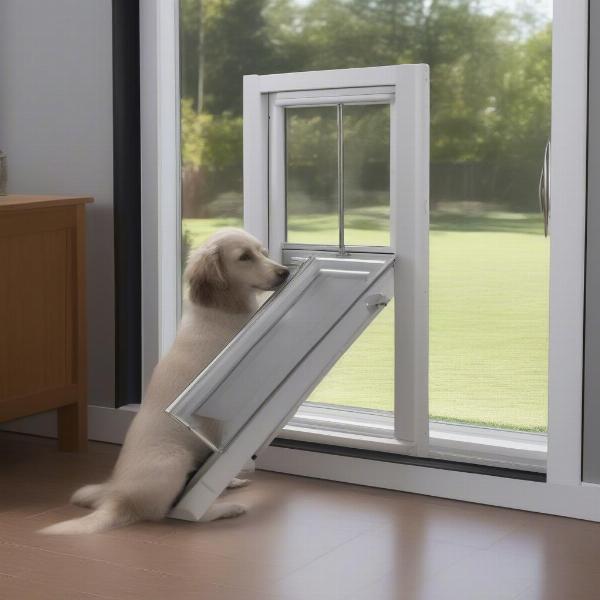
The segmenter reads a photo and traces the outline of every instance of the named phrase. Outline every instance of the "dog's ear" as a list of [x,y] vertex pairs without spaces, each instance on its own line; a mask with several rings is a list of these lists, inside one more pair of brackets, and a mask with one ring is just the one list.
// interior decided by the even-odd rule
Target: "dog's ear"
[[223,270],[222,261],[218,246],[211,246],[191,255],[184,275],[189,283],[189,297],[192,302],[206,306],[215,307],[219,305],[219,299],[222,294],[228,287],[227,281]]

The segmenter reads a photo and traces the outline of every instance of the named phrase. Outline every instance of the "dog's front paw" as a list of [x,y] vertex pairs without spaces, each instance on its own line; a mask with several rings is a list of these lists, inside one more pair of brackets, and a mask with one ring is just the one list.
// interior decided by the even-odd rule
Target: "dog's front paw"
[[221,518],[232,518],[240,516],[247,512],[246,506],[239,504],[229,504],[223,512]]
[[226,519],[236,517],[245,514],[246,510],[245,506],[240,504],[232,503],[219,502],[210,507],[203,517],[201,519],[202,522],[208,522],[222,519]]
[[247,486],[250,482],[250,479],[245,479],[235,478],[231,480],[231,482],[227,485],[227,489],[234,489],[243,487]]

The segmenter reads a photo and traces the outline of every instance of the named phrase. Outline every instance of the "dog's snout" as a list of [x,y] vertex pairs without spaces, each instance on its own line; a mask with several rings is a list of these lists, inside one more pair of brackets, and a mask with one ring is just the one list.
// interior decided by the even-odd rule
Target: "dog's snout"
[[289,275],[289,269],[288,269],[284,267],[279,267],[281,268],[276,269],[276,273],[282,282],[286,280]]

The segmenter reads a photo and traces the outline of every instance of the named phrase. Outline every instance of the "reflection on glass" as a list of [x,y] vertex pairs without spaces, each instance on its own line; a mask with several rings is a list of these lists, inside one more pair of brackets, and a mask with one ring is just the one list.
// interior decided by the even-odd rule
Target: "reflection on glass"
[[344,167],[345,227],[345,245],[364,246],[389,246],[390,175],[389,171],[390,159],[390,105],[345,105],[343,111]]
[[293,242],[315,244],[338,244],[337,173],[337,114],[335,106],[319,107],[286,108],[286,179],[287,229],[287,242]]

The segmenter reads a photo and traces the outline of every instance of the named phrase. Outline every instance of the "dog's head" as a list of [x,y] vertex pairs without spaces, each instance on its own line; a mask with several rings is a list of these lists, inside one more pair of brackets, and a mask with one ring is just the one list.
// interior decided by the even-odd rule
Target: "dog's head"
[[261,291],[274,290],[285,281],[289,273],[287,268],[268,258],[267,252],[258,240],[243,230],[230,228],[222,230],[212,235],[205,243],[190,254],[184,276],[189,284],[189,297],[193,303],[226,310],[243,310],[249,296]]

